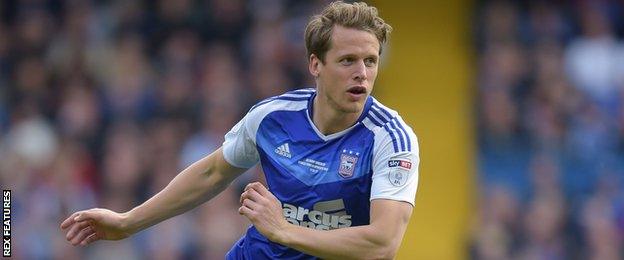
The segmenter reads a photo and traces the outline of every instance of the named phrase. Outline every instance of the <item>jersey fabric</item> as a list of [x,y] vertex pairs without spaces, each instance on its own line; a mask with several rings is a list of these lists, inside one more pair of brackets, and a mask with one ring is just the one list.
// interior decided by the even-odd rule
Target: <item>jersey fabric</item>
[[[312,122],[312,108],[316,90],[311,88],[297,90],[264,100],[252,107],[245,117],[226,134],[223,149],[224,159],[234,167],[249,168],[260,162],[269,188],[282,204],[285,218],[289,223],[315,229],[325,230],[370,224],[370,201],[374,199],[387,199],[407,202],[413,205],[417,188],[419,159],[417,138],[411,129],[396,112],[386,107],[369,95],[362,114],[353,126],[340,132],[329,135],[322,134]],[[226,256],[227,259],[317,259],[311,256],[270,241],[251,226],[246,233],[231,249]]]

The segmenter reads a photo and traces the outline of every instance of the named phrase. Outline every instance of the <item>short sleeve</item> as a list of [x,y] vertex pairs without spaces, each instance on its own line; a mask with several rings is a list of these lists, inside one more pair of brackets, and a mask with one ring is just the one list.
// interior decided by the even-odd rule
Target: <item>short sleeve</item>
[[251,136],[250,127],[252,113],[248,113],[245,117],[238,122],[225,136],[223,146],[223,154],[226,161],[235,167],[244,168],[250,168],[259,162],[259,155],[254,140],[256,139]]
[[375,142],[376,142],[373,160],[373,171],[371,193],[370,200],[377,199],[386,199],[409,202],[412,206],[415,204],[415,197],[417,189],[419,176],[418,168],[420,160],[419,155],[418,141],[416,136],[409,127],[406,127],[405,135],[402,141],[409,142],[410,149],[405,149],[397,151],[395,147],[398,138],[393,138],[393,133],[382,130],[376,135]]

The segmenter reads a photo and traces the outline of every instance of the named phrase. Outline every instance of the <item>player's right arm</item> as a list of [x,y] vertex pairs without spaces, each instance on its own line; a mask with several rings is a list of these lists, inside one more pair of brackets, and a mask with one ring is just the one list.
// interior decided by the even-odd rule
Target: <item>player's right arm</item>
[[66,238],[73,245],[86,245],[98,240],[117,240],[122,239],[167,219],[185,212],[209,200],[222,191],[238,176],[243,173],[246,169],[233,166],[224,159],[222,147],[208,156],[196,162],[177,175],[164,189],[142,204],[125,213],[118,213],[110,210],[97,208],[76,212],[62,222],[61,228],[67,231]]
[[[225,136],[225,140],[222,147],[206,157],[196,162],[181,172],[160,192],[139,206],[125,213],[119,213],[105,209],[96,208],[74,213],[61,223],[61,228],[67,231],[66,238],[74,245],[86,245],[98,240],[117,240],[122,239],[171,217],[181,214],[209,200],[222,191],[237,177],[247,169],[258,163],[259,157],[255,142],[255,133],[261,120],[268,110],[264,109],[253,109],[234,126]],[[257,111],[266,111],[261,113]]]

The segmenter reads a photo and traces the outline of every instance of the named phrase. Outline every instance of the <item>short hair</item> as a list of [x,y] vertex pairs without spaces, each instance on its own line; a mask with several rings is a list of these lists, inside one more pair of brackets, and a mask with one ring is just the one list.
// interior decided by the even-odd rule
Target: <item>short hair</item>
[[314,53],[324,63],[325,56],[331,45],[331,37],[332,31],[335,25],[345,26],[344,27],[366,31],[371,33],[376,36],[380,45],[379,54],[381,56],[382,46],[387,40],[393,28],[380,17],[379,17],[377,8],[370,6],[363,2],[347,3],[341,1],[337,1],[329,4],[320,14],[313,16],[307,25],[304,35],[308,59]]

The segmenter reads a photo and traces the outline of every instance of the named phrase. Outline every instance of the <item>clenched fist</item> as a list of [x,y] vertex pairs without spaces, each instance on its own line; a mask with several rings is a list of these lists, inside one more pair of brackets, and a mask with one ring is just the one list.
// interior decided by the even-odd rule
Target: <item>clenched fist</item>
[[285,220],[281,203],[268,189],[258,182],[254,182],[246,186],[245,190],[241,195],[240,199],[241,205],[239,209],[239,214],[243,215],[249,219],[258,231],[270,240],[274,242],[278,242],[285,236],[286,230],[290,224]]

